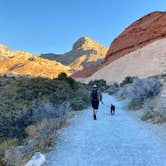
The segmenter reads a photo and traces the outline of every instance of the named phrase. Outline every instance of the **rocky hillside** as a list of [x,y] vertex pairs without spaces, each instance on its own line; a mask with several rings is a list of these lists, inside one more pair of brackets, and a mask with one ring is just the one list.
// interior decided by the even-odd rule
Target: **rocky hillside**
[[88,37],[82,37],[77,41],[75,42],[72,48],[72,50],[62,55],[50,54],[42,54],[41,57],[52,60],[56,60],[60,62],[65,65],[67,65],[74,71],[76,71],[81,70],[90,66],[95,66],[99,64],[104,60],[107,50],[107,48],[97,42],[93,40]]
[[64,72],[65,72],[68,74],[70,74],[70,68],[61,64],[61,63],[54,61],[47,60],[42,58],[37,55],[33,55],[24,51],[12,51],[7,48],[7,46],[1,45],[0,46],[0,66],[1,64],[0,71],[0,75],[16,76],[23,75],[31,77],[34,76],[39,76],[44,77],[53,78],[57,77],[59,73]]
[[70,77],[63,73],[62,73],[55,79],[51,79],[39,77],[28,78],[24,77],[4,77],[0,76],[0,166],[23,166],[27,160],[29,160],[36,151],[48,152],[53,144],[55,136],[55,132],[60,128],[65,126],[67,124],[65,120],[70,111],[75,111],[84,109],[89,106],[90,102],[89,100],[90,86],[81,84],[76,82]]
[[132,24],[114,40],[111,45],[106,56],[106,61],[112,56],[120,57],[144,46],[156,40],[166,37],[166,12],[153,12],[141,18]]
[[[73,73],[73,77],[78,79],[82,81],[87,81],[93,79],[105,79],[109,82],[116,81],[121,81],[127,76],[134,76],[145,77],[160,74],[165,72],[166,66],[166,38],[165,40],[166,34],[166,12],[153,12],[143,17],[132,24],[126,29],[113,41],[106,55],[105,62],[101,65],[100,65],[95,68],[88,68],[88,72],[86,72],[86,68],[84,71]],[[84,77],[89,77],[88,79]]]
[[[121,82],[125,77],[130,76],[137,76],[141,78],[145,78],[149,76],[159,75],[163,73],[165,73],[164,72],[166,68],[166,37],[165,39],[161,39],[154,42],[146,46],[128,54],[116,60],[105,66],[99,70],[90,77],[85,79],[87,81],[95,79],[103,79],[107,80],[108,83],[115,82]],[[165,69],[163,66],[165,63]]]

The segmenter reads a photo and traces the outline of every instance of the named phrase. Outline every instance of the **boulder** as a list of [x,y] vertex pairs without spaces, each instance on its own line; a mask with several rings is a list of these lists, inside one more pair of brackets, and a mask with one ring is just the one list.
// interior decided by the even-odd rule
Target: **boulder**
[[36,152],[32,158],[30,158],[32,159],[28,161],[25,165],[26,166],[43,166],[46,162],[46,157],[40,152]]

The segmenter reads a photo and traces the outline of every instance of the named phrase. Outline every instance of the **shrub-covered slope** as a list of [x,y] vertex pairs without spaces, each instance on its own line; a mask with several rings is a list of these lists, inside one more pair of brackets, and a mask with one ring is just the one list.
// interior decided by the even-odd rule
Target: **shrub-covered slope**
[[[69,111],[76,110],[80,110],[87,107],[90,103],[89,98],[89,91],[86,85],[81,84],[77,82],[70,77],[68,77],[65,73],[61,73],[56,79],[50,79],[38,77],[34,78],[29,78],[21,77],[17,78],[13,77],[0,77],[0,162],[2,162],[1,159],[5,157],[7,163],[17,165],[21,165],[17,163],[24,163],[22,159],[29,159],[33,153],[37,150],[43,150],[46,143],[48,147],[50,139],[52,139],[50,135],[53,135],[55,128],[56,130],[61,123],[63,126],[63,120],[65,116]],[[28,141],[24,146],[13,148],[6,150],[11,146],[21,144],[30,136],[31,142]],[[35,138],[32,139],[32,134]]]

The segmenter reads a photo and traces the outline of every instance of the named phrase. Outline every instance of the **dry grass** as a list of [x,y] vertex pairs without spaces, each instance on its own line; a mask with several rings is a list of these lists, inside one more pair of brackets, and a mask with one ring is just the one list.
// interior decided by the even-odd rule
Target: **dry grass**
[[147,111],[149,112],[144,113],[141,117],[141,120],[144,121],[148,120],[153,118],[153,112]]
[[162,115],[154,117],[153,122],[155,124],[161,123],[165,123],[166,121],[166,116],[165,115]]
[[39,123],[32,125],[28,126],[26,130],[26,132],[28,135],[28,139],[36,139],[37,141],[37,149],[41,150],[42,151],[47,152],[52,146],[54,142],[56,130],[59,129],[66,127],[68,124],[66,120],[65,119],[61,119],[57,118],[58,119],[45,119]]
[[154,124],[158,124],[162,122],[162,118],[159,116],[155,117],[154,116],[153,122]]
[[15,138],[10,138],[12,139],[8,139],[4,141],[1,143],[0,144],[0,166],[5,166],[6,164],[5,163],[4,156],[5,150],[15,146],[18,144],[18,140]]
[[141,120],[145,121],[151,119],[151,121],[155,124],[162,123],[166,122],[166,113],[164,107],[164,101],[162,99],[160,94],[152,98],[149,98],[148,101],[147,99],[143,105],[144,113],[141,118]]
[[15,146],[19,143],[18,142],[17,138],[10,138],[12,139],[8,139],[4,141],[1,143],[0,144],[0,151],[2,151],[9,148],[13,146]]
[[141,116],[141,120],[144,121],[151,119],[154,124],[157,124],[166,122],[166,117],[164,115],[154,114],[156,113],[152,111],[148,111]]
[[48,135],[45,135],[45,137],[42,137],[42,138],[38,140],[38,149],[43,152],[47,152],[51,150],[52,149],[55,137],[55,131],[54,131]]
[[34,138],[35,137],[41,132],[46,129],[50,127],[49,120],[45,119],[44,120],[36,124],[30,125],[26,128],[26,133],[27,133],[29,138]]
[[63,119],[60,124],[60,129],[63,128],[67,127],[69,124],[65,119]]

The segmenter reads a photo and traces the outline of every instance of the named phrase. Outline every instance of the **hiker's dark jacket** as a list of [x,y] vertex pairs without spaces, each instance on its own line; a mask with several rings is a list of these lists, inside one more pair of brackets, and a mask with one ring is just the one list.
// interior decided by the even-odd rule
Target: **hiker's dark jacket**
[[98,109],[99,103],[99,101],[102,101],[102,95],[100,91],[98,89],[97,92],[97,99],[94,99],[92,93],[93,95],[93,91],[94,91],[93,89],[90,95],[91,102],[92,106],[94,109]]

